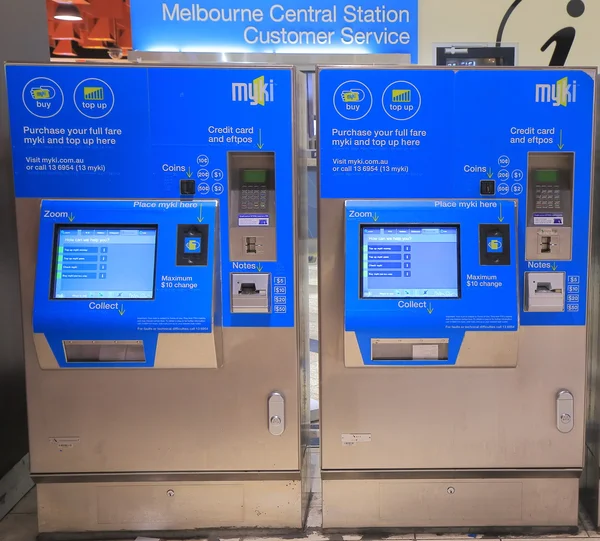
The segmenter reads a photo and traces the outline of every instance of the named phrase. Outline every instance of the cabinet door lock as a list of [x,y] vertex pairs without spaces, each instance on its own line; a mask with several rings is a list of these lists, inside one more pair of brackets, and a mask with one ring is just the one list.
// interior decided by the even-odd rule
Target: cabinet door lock
[[562,433],[568,433],[572,431],[574,427],[574,398],[571,392],[567,390],[562,390],[558,392],[556,401],[557,405],[557,428]]
[[285,429],[285,402],[281,393],[274,392],[269,396],[268,403],[268,422],[269,432],[276,437],[282,435]]

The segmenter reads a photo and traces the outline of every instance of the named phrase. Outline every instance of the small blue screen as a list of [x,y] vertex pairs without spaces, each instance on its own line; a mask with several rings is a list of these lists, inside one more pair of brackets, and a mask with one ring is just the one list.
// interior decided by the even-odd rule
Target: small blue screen
[[460,297],[459,276],[459,238],[457,226],[404,226],[395,225],[375,227],[362,226],[361,298],[456,298]]
[[155,255],[156,251],[157,227],[140,226],[130,227],[99,227],[61,227],[57,232],[57,239],[53,264],[54,281],[52,298],[57,299],[99,298],[106,299],[154,299]]

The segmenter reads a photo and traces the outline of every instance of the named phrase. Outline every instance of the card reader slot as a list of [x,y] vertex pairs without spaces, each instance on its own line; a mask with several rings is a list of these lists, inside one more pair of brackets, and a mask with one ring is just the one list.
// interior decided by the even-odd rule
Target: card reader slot
[[372,361],[438,361],[448,360],[448,339],[373,339],[371,342],[371,357]]
[[84,343],[68,341],[63,343],[65,352],[66,363],[119,363],[123,362],[142,363],[146,361],[143,344],[142,342],[97,341]]

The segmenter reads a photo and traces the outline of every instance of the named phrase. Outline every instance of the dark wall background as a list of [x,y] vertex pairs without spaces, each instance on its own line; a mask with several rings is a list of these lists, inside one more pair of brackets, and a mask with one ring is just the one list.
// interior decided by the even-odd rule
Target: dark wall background
[[[0,77],[0,479],[28,452],[24,364],[22,340],[22,331],[13,183],[4,69]],[[22,0],[14,1],[0,0],[0,61],[2,66],[7,62],[47,62],[49,58],[48,37],[45,0]]]

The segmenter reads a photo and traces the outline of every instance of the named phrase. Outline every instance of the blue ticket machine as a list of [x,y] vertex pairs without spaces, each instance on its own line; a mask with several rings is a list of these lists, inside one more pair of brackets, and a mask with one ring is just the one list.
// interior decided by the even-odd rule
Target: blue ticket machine
[[206,528],[301,528],[307,499],[300,477],[305,454],[301,429],[309,413],[304,393],[305,347],[301,328],[306,259],[300,221],[302,188],[296,166],[301,122],[295,122],[295,72],[290,68],[186,68],[131,66],[12,66],[7,67],[23,302],[32,476],[38,485],[39,528],[41,533],[190,530]]
[[555,529],[577,527],[579,478],[583,469],[587,346],[590,336],[588,279],[591,260],[591,186],[595,70],[433,69],[420,70],[323,68],[318,71],[321,411],[322,433],[323,521],[326,528],[388,527],[497,528],[541,527]]

